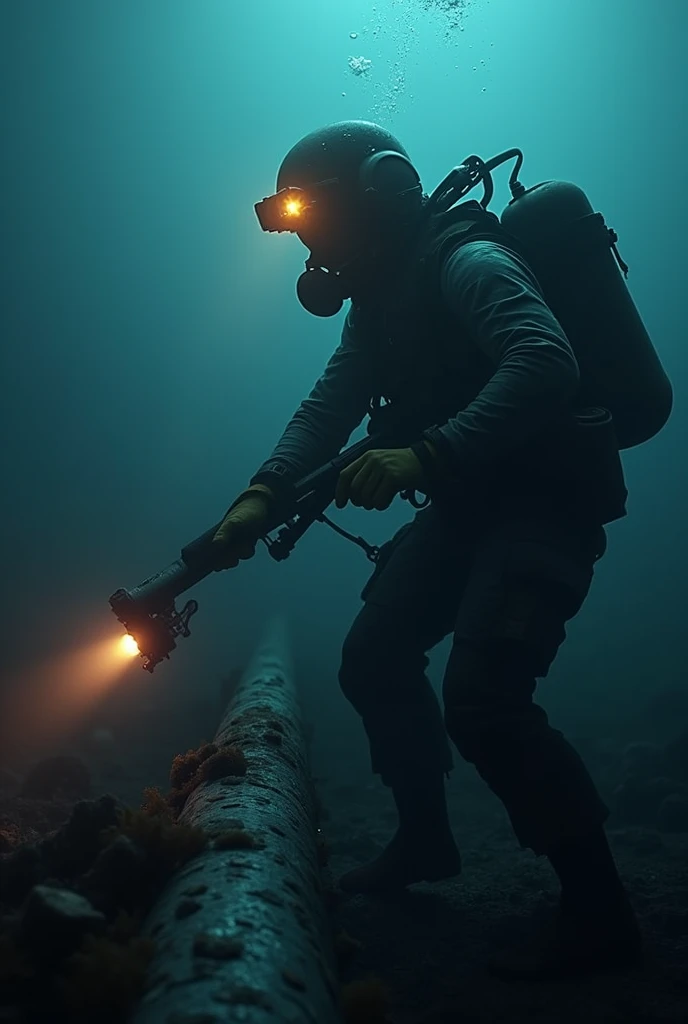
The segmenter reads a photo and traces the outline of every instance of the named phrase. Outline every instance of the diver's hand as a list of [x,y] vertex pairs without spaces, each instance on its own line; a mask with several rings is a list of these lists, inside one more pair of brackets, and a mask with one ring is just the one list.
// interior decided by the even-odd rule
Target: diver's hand
[[237,566],[240,560],[250,559],[254,555],[257,542],[263,532],[267,521],[270,504],[274,497],[273,492],[263,485],[256,484],[241,495],[233,507],[229,510],[213,538],[213,545],[217,550],[216,571]]
[[420,461],[411,448],[371,450],[358,459],[340,473],[335,494],[335,503],[338,508],[343,508],[349,500],[354,505],[369,509],[383,510],[389,507],[396,494],[407,489],[422,490],[424,483],[424,474]]

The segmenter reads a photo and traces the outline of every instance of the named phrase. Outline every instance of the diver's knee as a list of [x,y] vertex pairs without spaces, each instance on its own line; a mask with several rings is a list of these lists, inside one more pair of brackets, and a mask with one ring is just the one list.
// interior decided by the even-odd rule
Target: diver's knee
[[535,687],[535,679],[527,653],[517,644],[486,644],[454,641],[442,687],[446,731],[463,759],[472,763],[480,763],[494,756],[494,752],[508,745],[508,736],[513,734],[534,709],[532,698]]
[[477,764],[484,759],[487,743],[485,722],[480,722],[474,708],[455,704],[450,706],[444,705],[444,719],[446,732],[463,760],[472,764]]
[[339,673],[339,681],[341,689],[347,699],[355,705],[359,703],[361,698],[371,689],[371,679],[379,672],[379,668],[385,661],[385,640],[387,631],[384,627],[383,617],[378,614],[374,606],[365,605],[355,619],[343,643]]
[[411,680],[422,679],[427,662],[421,639],[416,640],[412,630],[400,623],[398,611],[380,606],[366,604],[354,621],[344,641],[339,672],[339,681],[342,691],[350,702],[357,706],[371,698],[376,699],[384,693],[399,693],[408,688]]

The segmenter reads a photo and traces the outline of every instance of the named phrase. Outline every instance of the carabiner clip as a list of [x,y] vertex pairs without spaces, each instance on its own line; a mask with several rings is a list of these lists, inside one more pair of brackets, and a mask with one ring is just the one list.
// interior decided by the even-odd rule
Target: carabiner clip
[[414,489],[407,489],[399,493],[402,499],[409,502],[414,508],[420,510],[425,508],[431,503],[431,498],[426,494],[422,500],[415,496],[420,493]]

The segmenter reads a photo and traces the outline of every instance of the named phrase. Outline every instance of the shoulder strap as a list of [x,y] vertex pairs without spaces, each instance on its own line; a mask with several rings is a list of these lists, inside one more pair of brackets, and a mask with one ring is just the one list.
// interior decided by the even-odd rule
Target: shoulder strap
[[421,243],[422,251],[421,260],[430,268],[437,268],[448,255],[465,244],[475,241],[491,241],[511,251],[527,262],[527,257],[520,242],[503,228],[497,216],[483,208],[478,202],[473,200],[462,204],[447,212],[431,218]]

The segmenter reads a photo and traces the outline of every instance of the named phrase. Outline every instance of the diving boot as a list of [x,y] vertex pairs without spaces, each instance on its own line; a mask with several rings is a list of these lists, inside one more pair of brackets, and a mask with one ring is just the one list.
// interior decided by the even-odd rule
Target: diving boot
[[393,838],[380,855],[372,861],[343,875],[339,882],[340,889],[348,893],[388,893],[400,891],[412,884],[423,881],[434,882],[458,875],[461,871],[461,859],[459,850],[449,829],[426,829],[422,833],[410,834],[400,826]]
[[625,893],[615,906],[595,909],[581,909],[568,906],[562,901],[553,921],[534,939],[495,956],[487,967],[491,974],[504,980],[544,981],[576,978],[598,973],[632,970],[641,967],[643,962],[642,939],[635,915]]
[[461,870],[461,859],[450,826],[445,794],[445,775],[440,765],[431,770],[420,771],[417,764],[413,766],[404,766],[397,771],[391,787],[399,818],[398,830],[381,855],[371,862],[347,873],[340,880],[340,888],[347,893],[378,893],[399,891],[414,883],[423,881],[434,882],[457,875]]

